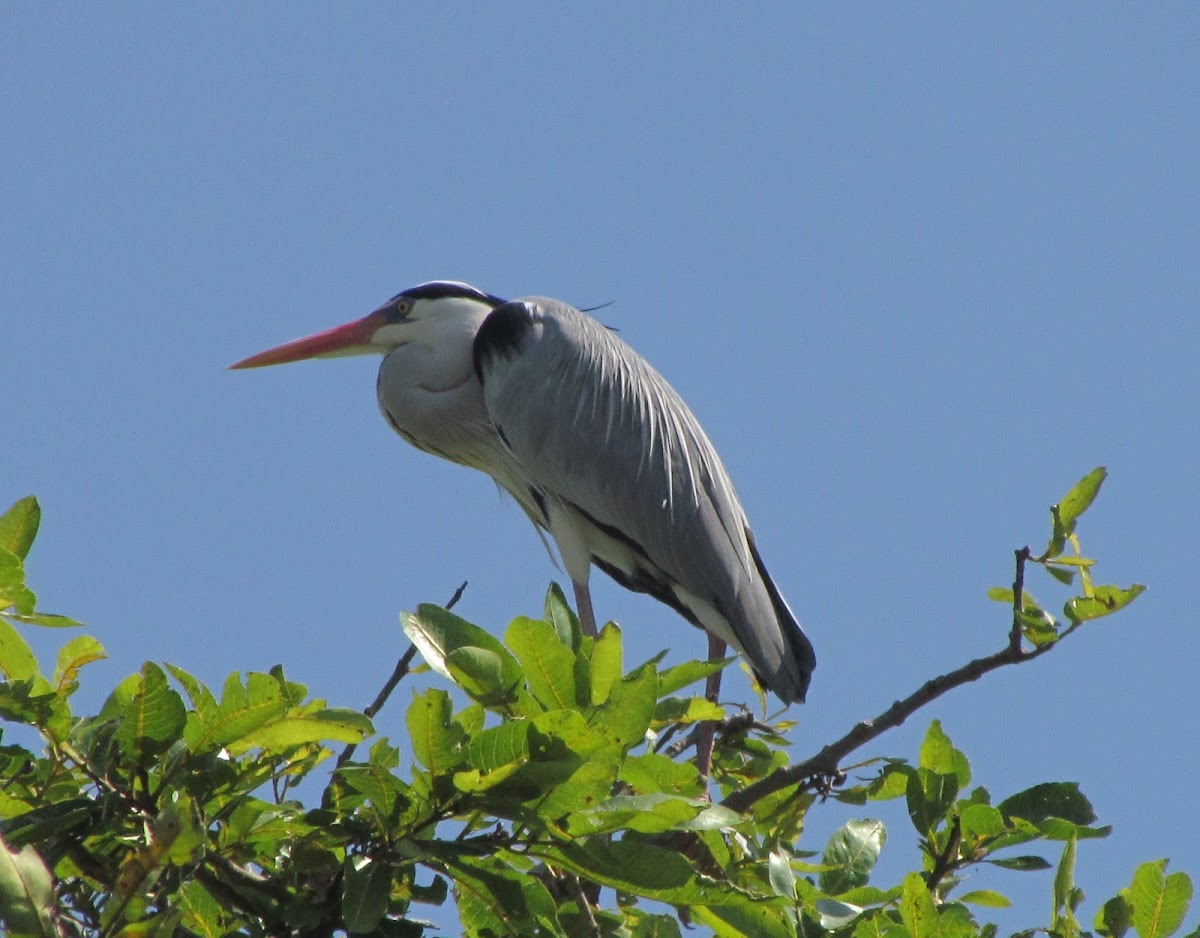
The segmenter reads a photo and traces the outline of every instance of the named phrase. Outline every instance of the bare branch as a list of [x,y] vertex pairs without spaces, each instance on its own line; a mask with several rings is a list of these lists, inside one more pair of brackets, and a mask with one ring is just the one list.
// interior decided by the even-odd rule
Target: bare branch
[[[1056,646],[1077,628],[1078,623],[1072,623],[1051,642],[1025,651],[1021,644],[1021,632],[1017,629],[1015,645],[1011,633],[1007,647],[991,655],[973,660],[953,671],[931,679],[907,697],[898,701],[874,719],[860,722],[841,738],[828,745],[809,759],[787,766],[727,797],[721,804],[733,810],[744,811],[760,799],[789,786],[839,775],[839,764],[847,755],[889,730],[898,726],[919,709],[951,690],[1004,666],[1018,664],[1038,658]],[[1022,599],[1024,566],[1030,555],[1027,548],[1016,552],[1016,577],[1014,583],[1014,620],[1018,615]]]
[[[418,648],[411,643],[395,666],[393,672],[373,701],[363,711],[368,718],[373,718],[383,707],[399,682],[408,674]],[[346,746],[338,757],[335,768],[340,768],[348,762],[357,748],[357,744],[351,743]],[[463,581],[443,608],[450,610],[459,602],[469,582]]]
[[949,872],[954,869],[962,839],[960,818],[955,814],[947,839],[946,847],[936,858],[933,870],[927,876],[926,881],[929,892],[934,893],[938,886]]

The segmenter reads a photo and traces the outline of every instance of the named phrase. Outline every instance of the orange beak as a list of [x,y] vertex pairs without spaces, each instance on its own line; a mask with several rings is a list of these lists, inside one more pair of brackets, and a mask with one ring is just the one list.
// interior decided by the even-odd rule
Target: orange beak
[[293,362],[307,359],[323,357],[340,357],[362,354],[386,350],[372,345],[372,340],[380,328],[388,324],[387,315],[383,310],[378,310],[363,318],[308,337],[300,338],[244,359],[230,366],[231,369],[246,369]]

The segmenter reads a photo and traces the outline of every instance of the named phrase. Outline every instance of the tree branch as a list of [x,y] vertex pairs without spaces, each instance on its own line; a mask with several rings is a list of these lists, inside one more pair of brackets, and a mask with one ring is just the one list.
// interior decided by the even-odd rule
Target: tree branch
[[1004,666],[1018,664],[1038,658],[1056,646],[1077,628],[1078,623],[1072,623],[1051,642],[1026,650],[1022,647],[1020,618],[1025,564],[1032,556],[1028,548],[1016,551],[1016,574],[1014,582],[1014,625],[1005,648],[991,655],[973,660],[953,671],[931,679],[907,697],[898,701],[874,719],[860,722],[842,737],[808,759],[785,767],[725,798],[721,804],[733,810],[744,811],[759,800],[784,788],[816,779],[834,777],[839,774],[839,764],[847,755],[889,730],[898,726],[919,709],[951,690]]
[[[383,707],[399,682],[409,673],[411,663],[417,651],[417,647],[411,643],[394,668],[393,672],[373,701],[363,711],[368,718],[373,718]],[[334,769],[340,768],[348,762],[357,748],[357,744],[351,743],[346,746],[338,758]],[[463,581],[443,608],[449,612],[461,598],[469,582]]]

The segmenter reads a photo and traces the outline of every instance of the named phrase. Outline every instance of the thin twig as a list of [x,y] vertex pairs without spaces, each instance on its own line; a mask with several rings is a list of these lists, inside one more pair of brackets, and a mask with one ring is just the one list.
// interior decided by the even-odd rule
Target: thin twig
[[927,887],[931,894],[934,893],[940,883],[953,868],[958,858],[958,852],[962,841],[960,820],[959,816],[955,814],[945,848],[936,858],[933,870],[926,877]]
[[[383,707],[399,682],[409,673],[410,667],[418,649],[411,643],[396,665],[391,675],[373,701],[363,711],[368,718],[373,718]],[[357,747],[357,743],[350,743],[344,748],[335,765],[335,769],[344,766],[352,757]],[[469,582],[463,581],[443,608],[449,612],[461,598]]]
[[[916,711],[954,688],[973,681],[998,668],[1034,660],[1054,648],[1077,628],[1079,623],[1073,622],[1051,642],[1026,650],[1021,646],[1019,633],[1016,645],[1010,640],[1002,650],[991,655],[973,660],[953,671],[931,679],[907,697],[898,701],[874,719],[859,722],[849,732],[808,759],[785,767],[730,795],[721,803],[734,811],[744,811],[759,800],[781,789],[817,778],[828,778],[839,774],[839,764],[844,757],[889,730],[899,726]],[[1014,617],[1022,595],[1016,587],[1023,587],[1023,571],[1028,551],[1016,551],[1017,575],[1014,585]]]
[[1025,564],[1031,557],[1031,549],[1027,546],[1015,552],[1016,561],[1013,588],[1013,622],[1009,635],[1010,648],[1015,651],[1020,651],[1023,631],[1023,626],[1022,622]]
[[568,888],[578,907],[587,929],[587,934],[593,938],[601,938],[602,933],[593,913],[591,905],[578,877],[573,873],[568,873],[563,874],[567,882]]

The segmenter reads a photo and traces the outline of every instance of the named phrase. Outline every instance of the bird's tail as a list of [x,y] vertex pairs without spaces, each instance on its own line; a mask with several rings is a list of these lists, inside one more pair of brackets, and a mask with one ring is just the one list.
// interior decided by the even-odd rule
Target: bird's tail
[[747,538],[757,570],[767,590],[785,646],[784,660],[773,674],[761,675],[769,689],[787,703],[804,702],[816,661],[814,648],[766,569],[753,538],[747,530]]

